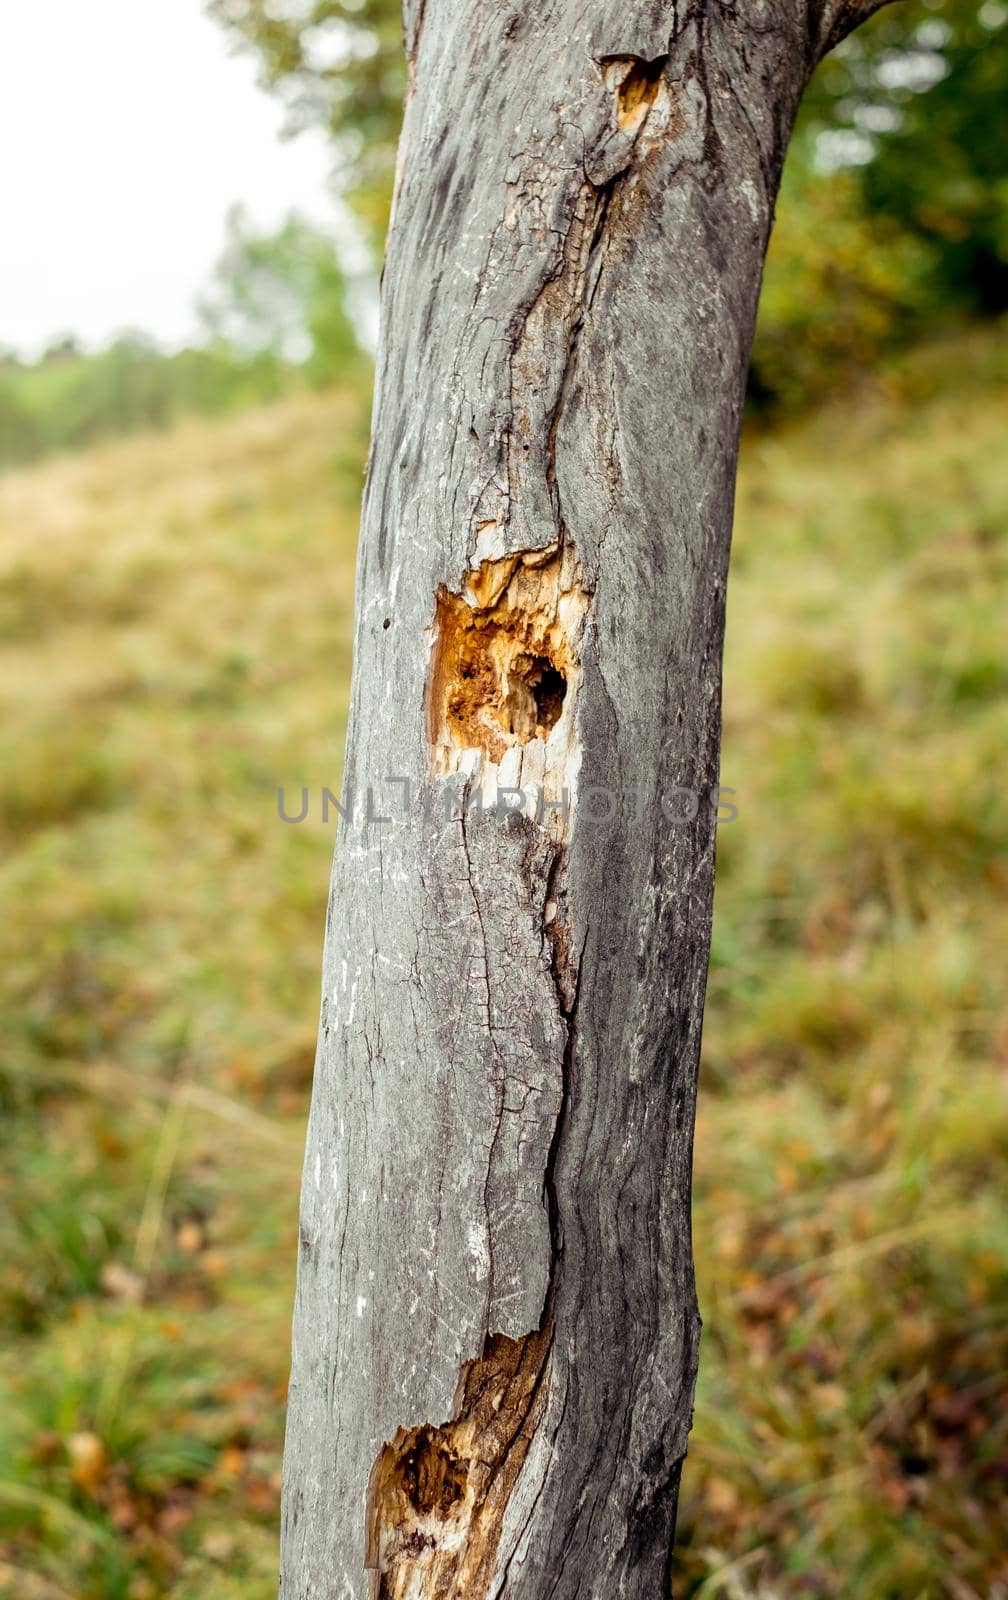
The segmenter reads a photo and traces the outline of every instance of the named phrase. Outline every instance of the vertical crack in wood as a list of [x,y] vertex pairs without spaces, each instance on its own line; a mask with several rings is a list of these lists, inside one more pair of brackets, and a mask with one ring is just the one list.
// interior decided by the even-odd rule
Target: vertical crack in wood
[[[545,268],[535,291],[513,320],[510,333],[511,412],[502,430],[508,447],[508,510],[514,492],[511,484],[525,481],[529,463],[538,459],[528,430],[542,424],[542,404],[536,400],[546,384],[547,399],[541,458],[542,474],[551,509],[557,543],[562,549],[568,539],[556,469],[557,437],[576,378],[579,345],[586,312],[593,304],[610,244],[610,221],[615,200],[628,183],[635,183],[638,166],[662,141],[682,131],[682,117],[667,74],[668,53],[649,59],[632,55],[602,55],[595,62],[612,97],[612,125],[596,150],[585,157],[583,176],[571,201],[567,229]],[[563,342],[563,359],[558,375],[550,374],[548,354],[560,338]],[[519,453],[516,465],[510,460],[515,446]]]
[[[488,1330],[481,1356],[463,1366],[450,1419],[399,1430],[380,1450],[371,1473],[367,1506],[367,1566],[372,1573],[372,1600],[483,1600],[495,1577],[504,1516],[548,1400],[555,1273],[560,1243],[559,1210],[552,1176],[564,1104],[575,982],[568,927],[564,867],[568,812],[562,805],[536,827],[527,816],[519,828],[526,842],[520,849],[480,829],[480,841],[470,840],[463,815],[461,842],[482,939],[487,987],[487,1030],[495,1040],[495,1005],[481,895],[494,894],[496,914],[533,920],[529,936],[555,989],[556,1023],[547,1057],[543,1055],[543,1024],[536,1019],[528,1046],[545,1086],[551,1072],[557,1081],[552,1127],[542,1126],[541,1202],[549,1230],[549,1272],[540,1326],[519,1338]],[[484,561],[466,575],[458,593],[442,587],[436,597],[435,634],[428,681],[428,729],[435,772],[457,771],[466,752],[498,779],[504,757],[539,747],[537,770],[558,790],[574,782],[578,750],[574,713],[580,678],[580,639],[590,598],[581,583],[575,553],[570,544]],[[495,1056],[503,1076],[488,1158],[490,1184],[514,1050]],[[534,1086],[519,1050],[514,1088],[519,1106]],[[494,1218],[488,1197],[491,1262],[490,1293],[493,1298]]]
[[569,1115],[576,1025],[584,947],[575,956],[572,946],[571,928],[565,905],[567,856],[564,847],[556,851],[550,874],[547,905],[555,906],[555,912],[544,927],[552,949],[552,970],[559,1006],[565,1025],[564,1048],[561,1065],[560,1104],[543,1174],[543,1198],[549,1220],[551,1248],[551,1269],[547,1305],[551,1312],[563,1247],[562,1221],[556,1179],[556,1169],[562,1140]]

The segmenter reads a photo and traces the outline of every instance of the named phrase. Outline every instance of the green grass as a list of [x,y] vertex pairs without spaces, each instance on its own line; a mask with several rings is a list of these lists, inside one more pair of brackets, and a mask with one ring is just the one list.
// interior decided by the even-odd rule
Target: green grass
[[[277,821],[276,785],[337,786],[349,670],[355,525],[365,443],[362,396],[334,393],[91,451],[0,478],[0,992],[2,996],[0,1224],[0,1590],[24,1600],[265,1600],[275,1594],[278,1494],[301,1144],[311,1068],[331,832]],[[854,404],[745,443],[730,601],[723,780],[737,789],[738,821],[723,827],[697,1148],[696,1243],[705,1331],[695,1429],[684,1483],[678,1591],[696,1595],[984,1599],[1008,1580],[1003,1551],[1008,1515],[1008,1240],[1003,1201],[1008,1139],[1006,712],[1008,579],[1008,354],[979,335],[908,360]]]

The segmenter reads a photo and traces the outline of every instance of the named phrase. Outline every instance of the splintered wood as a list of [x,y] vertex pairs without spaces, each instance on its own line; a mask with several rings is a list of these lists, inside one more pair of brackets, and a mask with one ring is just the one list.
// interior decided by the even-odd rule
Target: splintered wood
[[500,781],[552,780],[562,786],[574,777],[571,759],[575,749],[574,707],[580,679],[579,642],[589,597],[581,586],[573,549],[552,547],[484,561],[468,575],[460,594],[443,587],[437,593],[434,646],[428,693],[428,721],[435,776],[461,771],[463,751],[481,752],[483,762],[499,769],[510,751],[538,744],[529,761],[512,760]]
[[497,1333],[488,1338],[483,1356],[463,1367],[453,1420],[441,1425],[399,1430],[394,1440],[382,1448],[372,1472],[369,1496],[367,1567],[372,1571],[372,1600],[484,1600],[493,1576],[504,1513],[546,1404],[551,1333],[548,1327],[515,1341]]

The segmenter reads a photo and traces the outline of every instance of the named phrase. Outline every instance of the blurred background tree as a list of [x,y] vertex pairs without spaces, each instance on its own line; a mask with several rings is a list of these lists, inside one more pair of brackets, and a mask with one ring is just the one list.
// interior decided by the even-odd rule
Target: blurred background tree
[[235,207],[229,217],[226,245],[217,265],[212,286],[201,307],[202,318],[211,335],[223,345],[251,356],[268,357],[279,365],[300,366],[313,385],[321,386],[346,372],[361,353],[346,306],[346,284],[333,238],[294,213],[273,233],[256,232],[244,210]]
[[[892,351],[966,314],[991,315],[1008,306],[1008,111],[1003,90],[1008,66],[1008,7],[996,0],[916,0],[883,12],[829,56],[809,87],[788,164],[768,266],[754,354],[751,398],[758,409],[789,409],[816,402]],[[261,60],[263,74],[289,107],[292,128],[321,124],[332,134],[337,178],[377,257],[386,229],[405,76],[398,0],[210,0],[209,11]]]
[[887,217],[927,249],[929,301],[989,316],[1008,309],[1008,105],[1005,88],[1008,59],[1008,8],[998,0],[932,0],[881,12],[863,41],[854,35],[830,57],[812,83],[804,112],[806,124],[816,132],[822,154],[852,163],[860,177],[858,199],[868,220]]
[[339,378],[352,379],[363,357],[347,307],[347,284],[335,238],[294,213],[275,232],[257,232],[245,212],[236,207],[229,218],[226,242],[200,309],[206,340],[170,353],[141,332],[127,332],[99,351],[86,351],[71,337],[61,338],[33,362],[0,352],[0,466],[82,446],[105,437],[165,426],[179,416],[194,413],[216,415],[263,402],[301,386],[321,387]]
[[269,350],[246,353],[220,342],[168,353],[142,332],[128,332],[98,351],[85,351],[72,340],[60,341],[35,361],[22,361],[12,354],[0,360],[0,466],[33,459],[56,451],[80,448],[105,437],[165,426],[180,415],[194,413],[215,414],[272,398],[289,386],[294,374]]
[[386,230],[406,77],[400,0],[273,0],[208,0],[207,10],[259,57],[265,82],[278,91],[287,106],[292,130],[321,125],[330,132],[334,145],[335,163],[346,198],[362,225],[377,256]]
[[1008,8],[996,0],[918,0],[883,11],[826,59],[808,87],[786,170],[768,260],[753,358],[751,392],[755,404],[794,407],[819,401],[895,351],[968,318],[995,316],[1008,308],[1008,104],[1004,90],[1008,69]]

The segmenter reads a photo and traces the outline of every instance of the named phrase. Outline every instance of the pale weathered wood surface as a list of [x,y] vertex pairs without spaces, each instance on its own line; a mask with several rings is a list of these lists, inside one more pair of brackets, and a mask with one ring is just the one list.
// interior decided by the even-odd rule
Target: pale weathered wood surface
[[[635,0],[409,0],[406,25],[413,70],[385,277],[374,436],[364,510],[347,786],[358,805],[337,846],[328,919],[319,1052],[305,1169],[283,1511],[283,1595],[289,1600],[419,1594],[608,1600],[665,1594],[679,1473],[691,1417],[698,1342],[689,1221],[692,1128],[713,884],[714,829],[705,803],[687,827],[662,815],[661,792],[678,785],[705,793],[717,782],[721,646],[740,411],[761,267],[794,106],[818,52],[874,6],[805,6],[798,0],[656,4]],[[457,593],[485,557],[573,548],[587,604],[562,769],[575,788],[569,822],[448,820],[439,800],[424,815],[416,796],[436,794],[427,706],[437,591]],[[518,1340],[542,1328],[534,1403],[493,1528],[479,1580],[365,1570],[369,1474],[400,1431],[460,1417],[460,1374],[496,1333]],[[616,819],[592,825],[584,806],[593,786],[624,792]],[[391,775],[410,778],[413,807],[408,817]],[[364,822],[367,785],[388,822]]]

